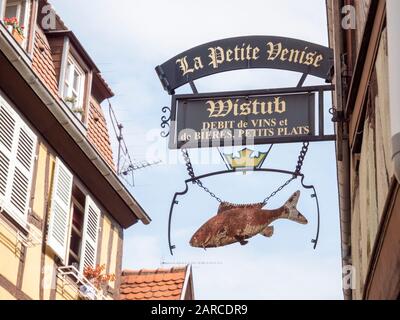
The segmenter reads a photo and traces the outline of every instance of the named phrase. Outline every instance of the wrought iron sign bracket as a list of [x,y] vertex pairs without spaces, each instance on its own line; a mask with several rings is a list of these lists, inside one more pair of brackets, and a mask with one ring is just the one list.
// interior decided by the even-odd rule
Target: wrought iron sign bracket
[[[230,170],[220,171],[203,175],[185,180],[185,189],[180,192],[176,192],[172,200],[170,208],[168,224],[168,239],[170,254],[173,255],[173,252],[176,248],[176,246],[172,244],[172,229],[171,231],[173,213],[175,208],[179,203],[178,198],[179,196],[183,196],[187,194],[189,190],[189,184],[193,184],[197,181],[215,176],[240,172],[247,171],[244,169],[239,170]],[[255,169],[250,171],[264,173],[275,173],[289,175],[295,178],[301,178],[301,184],[303,188],[308,190],[312,190],[311,197],[315,200],[317,209],[317,230],[315,238],[311,241],[315,250],[318,244],[320,231],[320,212],[319,199],[317,194],[316,189],[313,185],[307,185],[304,183],[305,175],[301,173],[294,172],[282,170],[272,169],[264,169]]]
[[[332,83],[334,54],[333,49],[297,39],[268,36],[249,36],[218,40],[195,47],[176,56],[155,68],[164,89],[172,96],[171,107],[163,107],[161,120],[162,138],[169,137],[169,148],[176,150],[182,149],[191,179],[185,180],[185,190],[175,193],[170,207],[168,231],[169,248],[172,256],[176,247],[171,242],[171,226],[174,207],[179,204],[178,198],[188,193],[190,184],[198,185],[218,201],[223,201],[202,184],[202,180],[209,177],[237,172],[269,172],[288,175],[292,178],[264,200],[264,205],[273,196],[294,180],[301,178],[301,184],[304,189],[312,190],[312,197],[316,202],[318,221],[316,237],[312,241],[316,250],[320,231],[320,211],[318,198],[315,187],[304,183],[305,176],[300,172],[309,142],[334,141],[342,139],[341,135],[325,133],[325,104],[324,93],[335,89],[334,85],[303,86],[309,74]],[[304,144],[295,172],[271,169],[264,169],[260,166],[250,169],[240,169],[232,167],[225,171],[220,171],[199,176],[195,176],[187,149],[192,148],[205,148],[222,147],[230,143],[237,145],[268,145],[300,142]],[[291,70],[302,75],[296,87],[260,90],[208,93],[199,93],[194,83],[195,80],[219,73],[245,69],[261,69]],[[193,93],[185,95],[176,95],[175,90],[189,83]],[[221,58],[227,52],[235,54],[231,48],[236,48],[235,52],[242,50],[243,54],[234,59]],[[333,122],[344,122],[344,115],[332,109]],[[292,56],[298,55],[293,59],[287,59],[287,52],[292,52]],[[224,109],[229,104],[228,111]],[[224,157],[220,154],[226,165]],[[250,144],[249,137],[253,140]]]

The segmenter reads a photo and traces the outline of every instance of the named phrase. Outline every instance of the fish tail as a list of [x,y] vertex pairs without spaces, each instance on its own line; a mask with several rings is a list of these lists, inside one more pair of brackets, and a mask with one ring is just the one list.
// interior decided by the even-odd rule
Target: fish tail
[[292,195],[289,200],[285,203],[284,208],[288,216],[287,217],[288,219],[296,222],[302,224],[308,224],[308,222],[307,218],[300,213],[297,208],[297,206],[300,196],[300,191],[298,191]]
[[298,216],[300,213],[297,208],[297,206],[299,199],[300,195],[300,191],[297,191],[291,196],[289,200],[285,203],[284,208],[288,209],[289,218],[293,218]]

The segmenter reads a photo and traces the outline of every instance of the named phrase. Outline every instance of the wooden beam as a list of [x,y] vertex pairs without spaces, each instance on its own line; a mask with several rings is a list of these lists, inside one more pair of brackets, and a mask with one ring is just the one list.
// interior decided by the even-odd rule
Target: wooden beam
[[[352,112],[350,123],[350,142],[352,150],[356,146],[358,132],[363,125],[362,123],[365,113],[365,103],[369,86],[370,79],[375,66],[375,62],[380,43],[381,34],[386,18],[386,0],[376,0],[377,6],[375,15],[369,19],[373,20],[366,23],[373,23],[370,34],[366,33],[363,42],[367,44],[367,52],[362,52],[366,49],[362,45],[361,47],[353,78],[346,110],[347,116]],[[368,30],[368,26],[366,26],[366,30]]]
[[387,202],[381,222],[371,259],[368,273],[365,284],[364,295],[364,299],[369,300],[397,300],[400,294],[400,275],[399,271],[400,261],[400,233],[398,230],[400,223],[400,186],[394,178],[392,182]]

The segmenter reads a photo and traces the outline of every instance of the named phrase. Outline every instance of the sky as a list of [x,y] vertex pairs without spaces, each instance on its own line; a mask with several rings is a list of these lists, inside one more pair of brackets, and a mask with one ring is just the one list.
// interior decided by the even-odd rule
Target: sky
[[[210,41],[231,37],[251,35],[271,35],[296,38],[328,46],[325,4],[325,0],[270,0],[226,1],[150,0],[142,1],[120,0],[109,1],[103,0],[52,0],[51,2],[68,27],[73,30],[96,63],[116,95],[111,101],[118,119],[124,126],[123,133],[131,155],[137,161],[163,160],[162,164],[135,172],[135,185],[130,191],[154,221],[149,225],[138,224],[125,231],[123,269],[157,268],[189,263],[193,264],[195,299],[231,299],[235,300],[260,299],[342,299],[341,280],[340,235],[334,143],[312,143],[303,168],[307,184],[315,184],[320,200],[322,222],[319,246],[315,252],[311,243],[316,231],[316,208],[310,192],[301,188],[298,180],[271,200],[267,208],[277,208],[284,204],[295,191],[302,190],[298,208],[309,220],[307,227],[287,221],[275,222],[275,234],[270,240],[260,236],[253,238],[247,246],[236,245],[207,251],[191,248],[188,243],[193,233],[217,212],[218,203],[197,187],[191,185],[188,194],[180,198],[172,222],[172,239],[176,249],[173,257],[169,253],[167,231],[169,210],[174,193],[184,190],[187,173],[179,152],[167,150],[168,140],[160,138],[161,108],[170,104],[170,97],[162,88],[154,68],[185,50]],[[289,178],[280,174],[236,174],[214,177],[202,182],[224,200],[235,203],[258,203]],[[296,86],[301,75],[294,72],[266,70],[243,70],[213,76],[195,81],[199,92],[274,88]],[[301,144],[275,145],[264,167],[294,171]],[[196,174],[202,174],[222,170],[224,166],[216,150],[205,149],[191,152]],[[310,76],[305,85],[324,84],[319,80]],[[189,93],[191,88],[183,87],[176,93]],[[268,145],[252,148],[259,151],[267,151]],[[226,153],[238,152],[239,148],[225,148]],[[326,94],[326,111],[330,108],[330,96]],[[326,120],[328,133],[333,131],[327,115]],[[104,103],[104,112],[108,114],[108,107]],[[112,137],[113,146],[117,141]]]

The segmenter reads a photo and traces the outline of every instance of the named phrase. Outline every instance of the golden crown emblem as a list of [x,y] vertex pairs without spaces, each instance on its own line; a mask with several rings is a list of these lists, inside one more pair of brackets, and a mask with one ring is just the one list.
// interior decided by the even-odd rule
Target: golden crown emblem
[[233,154],[224,154],[225,158],[230,166],[233,170],[240,169],[244,169],[248,168],[259,169],[263,164],[268,154],[269,153],[265,153],[259,152],[259,153],[258,157],[252,156],[254,153],[254,151],[247,148],[245,148],[239,152],[240,157],[236,157],[235,158]]

